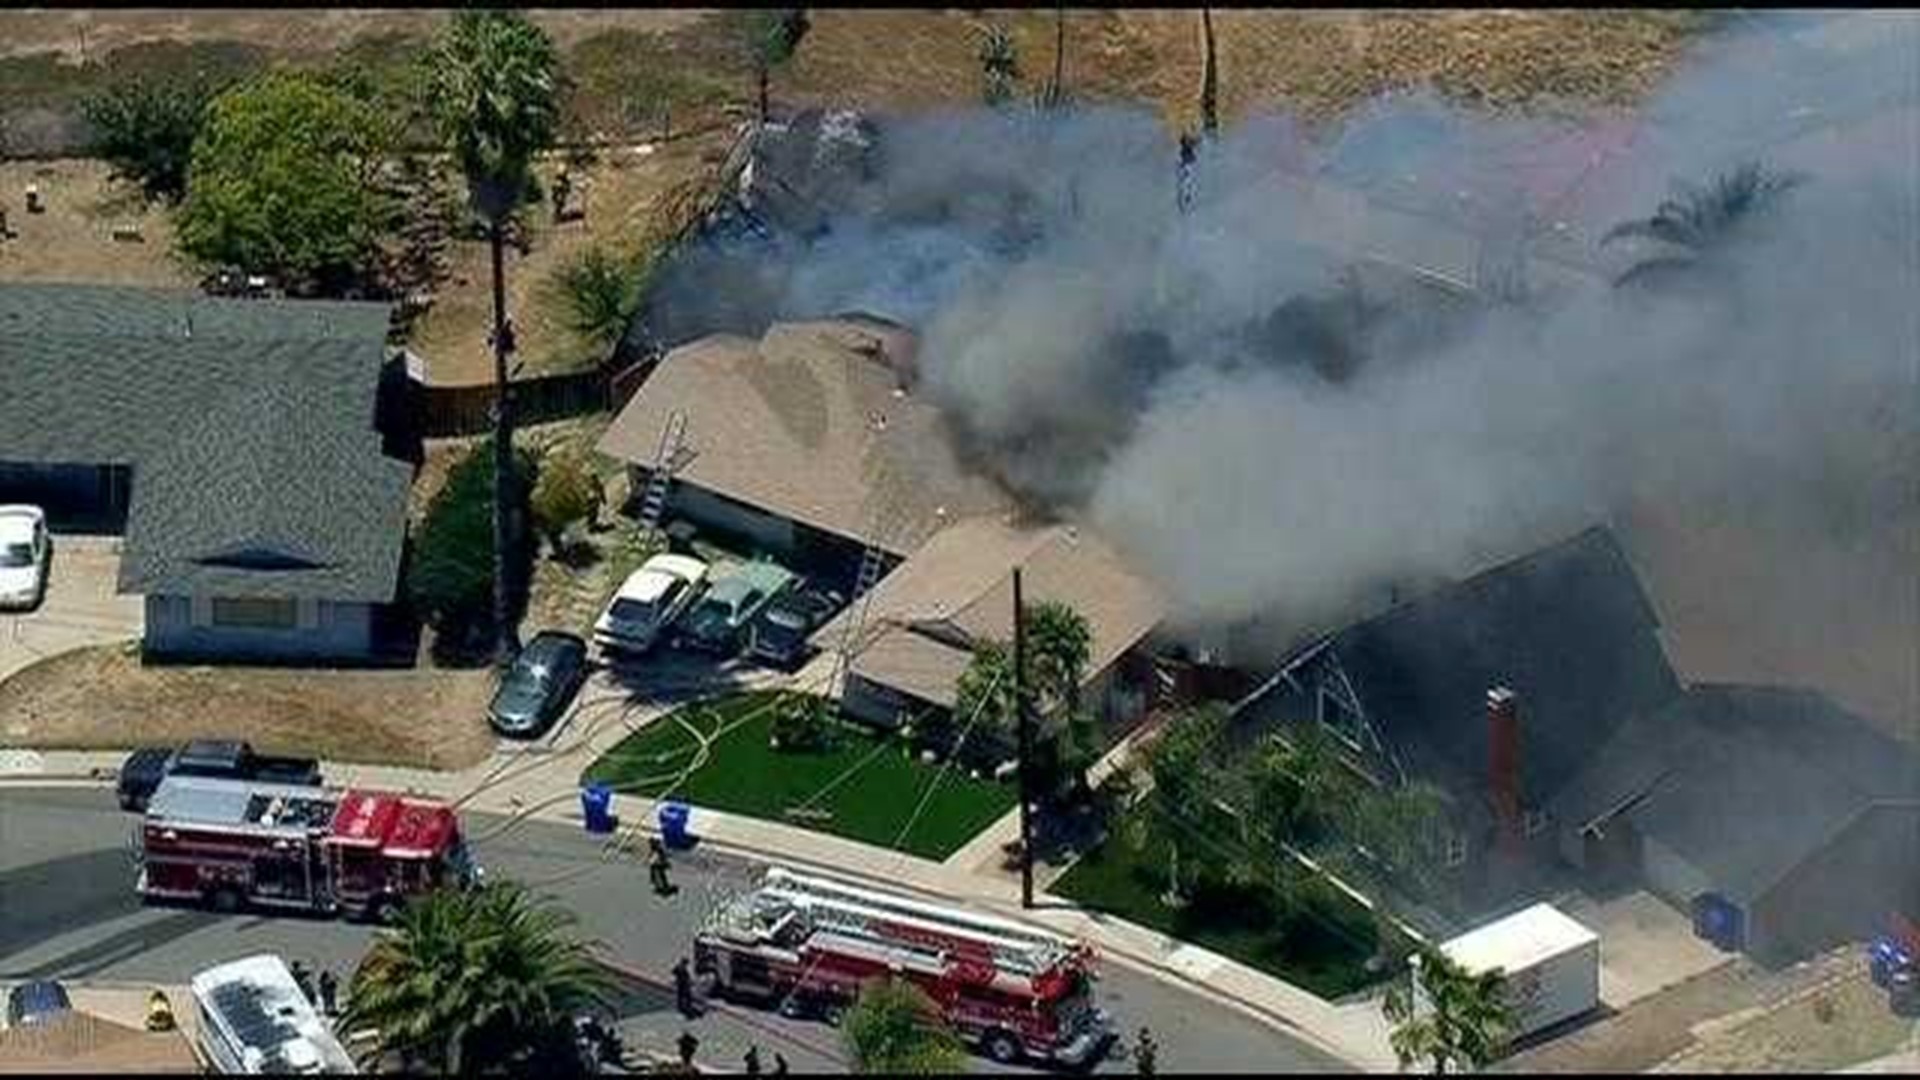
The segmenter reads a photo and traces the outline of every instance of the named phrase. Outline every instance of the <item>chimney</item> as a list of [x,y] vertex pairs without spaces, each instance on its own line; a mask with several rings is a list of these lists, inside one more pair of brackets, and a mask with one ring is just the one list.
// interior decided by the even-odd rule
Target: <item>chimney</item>
[[1488,794],[1494,813],[1501,847],[1510,852],[1519,848],[1522,834],[1520,732],[1516,693],[1508,687],[1500,685],[1487,690],[1488,750]]

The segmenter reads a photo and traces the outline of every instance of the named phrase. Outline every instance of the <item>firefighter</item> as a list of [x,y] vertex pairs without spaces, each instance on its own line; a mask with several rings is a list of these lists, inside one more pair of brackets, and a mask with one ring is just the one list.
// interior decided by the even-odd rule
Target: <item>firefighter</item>
[[684,1029],[677,1042],[677,1048],[683,1067],[688,1071],[692,1071],[694,1059],[699,1046],[699,1040],[690,1032]]
[[1137,1075],[1148,1077],[1156,1075],[1157,1059],[1157,1049],[1148,1029],[1143,1025],[1138,1033],[1134,1055]]
[[743,1058],[746,1074],[755,1076],[760,1075],[762,1070],[757,1045],[751,1045]]
[[789,1074],[789,1065],[783,1054],[776,1050],[774,1053],[774,1062],[773,1075],[782,1076]]
[[687,960],[683,957],[677,961],[672,970],[677,1008],[683,1016],[691,1017],[696,1014],[691,975]]
[[303,961],[297,959],[292,962],[289,970],[293,980],[310,1005],[315,1002],[315,991],[311,973]]
[[668,877],[670,866],[670,859],[664,844],[659,837],[649,837],[649,871],[653,889],[657,895],[666,896],[671,894],[673,890]]
[[318,987],[321,1004],[324,1012],[327,1016],[337,1015],[337,1004],[338,980],[330,969],[323,969],[318,980]]

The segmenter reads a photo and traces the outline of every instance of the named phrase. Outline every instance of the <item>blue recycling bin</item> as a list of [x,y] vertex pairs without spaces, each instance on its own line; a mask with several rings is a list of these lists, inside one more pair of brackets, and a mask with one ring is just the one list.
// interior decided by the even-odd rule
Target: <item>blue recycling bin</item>
[[658,811],[658,820],[663,843],[669,850],[686,850],[692,846],[692,838],[688,830],[690,808],[686,803],[678,801],[668,801],[661,804]]
[[581,801],[586,832],[593,834],[607,834],[614,831],[615,821],[612,811],[613,789],[607,784],[595,783],[581,789]]

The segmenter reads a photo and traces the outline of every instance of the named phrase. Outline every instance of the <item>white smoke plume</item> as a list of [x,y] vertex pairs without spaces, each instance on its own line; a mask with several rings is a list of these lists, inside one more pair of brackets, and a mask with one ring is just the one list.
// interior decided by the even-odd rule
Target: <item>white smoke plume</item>
[[[1122,110],[1083,110],[1062,118],[980,111],[887,121],[863,175],[826,199],[821,230],[750,254],[695,256],[662,303],[697,306],[719,273],[752,274],[753,320],[869,308],[920,328],[923,390],[959,417],[979,458],[1011,484],[1100,529],[1166,587],[1181,625],[1212,628],[1260,618],[1288,639],[1377,608],[1391,584],[1467,574],[1596,520],[1673,520],[1764,537],[1785,556],[1911,568],[1920,516],[1914,473],[1920,418],[1920,18],[1883,12],[1866,32],[1815,38],[1822,17],[1775,16],[1710,40],[1660,95],[1631,115],[1490,119],[1419,97],[1374,102],[1336,132],[1307,139],[1282,117],[1242,124],[1202,151],[1194,212],[1176,215],[1173,138],[1151,117]],[[1750,159],[1805,177],[1779,204],[1753,218],[1683,287],[1622,290],[1608,280],[1642,249],[1598,241],[1612,223],[1650,214],[1676,180],[1705,181]],[[1468,277],[1512,266],[1513,238],[1527,234],[1534,254],[1521,303],[1442,305],[1378,275],[1343,285],[1367,256]],[[1735,620],[1789,626],[1810,611],[1806,581],[1720,599]],[[1896,586],[1869,600],[1910,635],[1919,605]]]

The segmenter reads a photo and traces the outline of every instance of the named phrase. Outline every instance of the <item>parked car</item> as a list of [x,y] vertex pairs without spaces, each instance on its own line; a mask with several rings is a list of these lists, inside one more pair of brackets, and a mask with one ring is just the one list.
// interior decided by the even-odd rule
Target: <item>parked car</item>
[[195,740],[175,750],[152,747],[135,750],[122,765],[116,790],[123,810],[144,813],[148,801],[165,777],[175,775],[254,780],[271,783],[319,786],[323,781],[318,761],[311,758],[283,757],[256,754],[247,741]]
[[489,724],[502,735],[524,738],[538,738],[562,716],[589,673],[586,642],[576,635],[552,630],[539,632],[530,640],[501,679],[488,710]]
[[37,980],[16,985],[8,994],[6,1010],[7,1027],[14,1028],[47,1022],[71,1010],[71,1004],[67,991],[58,981]]
[[0,609],[28,610],[38,606],[44,596],[47,584],[51,547],[44,511],[36,505],[0,505]]
[[640,654],[650,649],[673,622],[696,600],[706,584],[709,568],[702,560],[686,555],[664,554],[653,556],[625,580],[593,628],[593,641],[605,650]]
[[750,628],[747,652],[750,657],[787,670],[797,667],[809,654],[808,637],[844,605],[844,600],[838,593],[808,588],[794,589],[769,604]]
[[748,563],[735,564],[713,576],[705,593],[681,621],[675,640],[684,646],[729,657],[740,648],[748,628],[756,617],[772,602],[784,596],[800,583],[798,576],[771,561],[756,560]]

